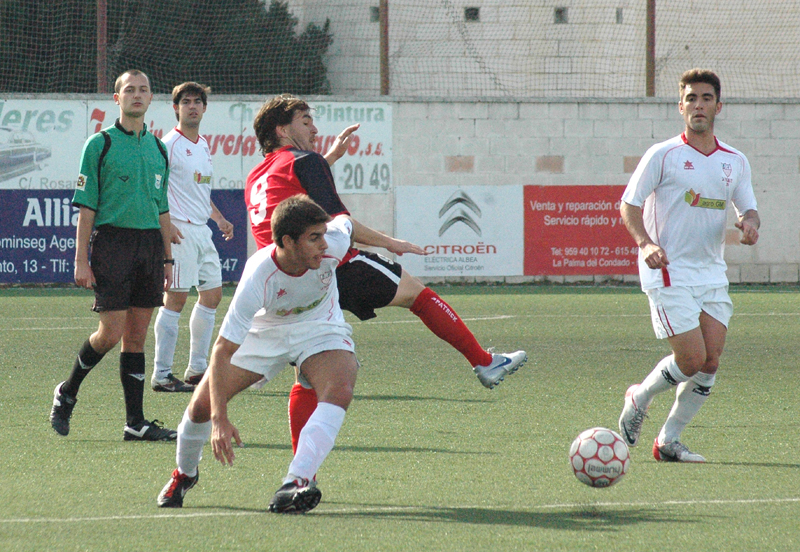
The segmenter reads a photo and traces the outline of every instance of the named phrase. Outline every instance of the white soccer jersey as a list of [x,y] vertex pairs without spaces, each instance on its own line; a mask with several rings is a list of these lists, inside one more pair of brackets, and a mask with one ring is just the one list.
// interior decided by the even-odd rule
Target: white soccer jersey
[[175,127],[162,139],[166,146],[169,155],[170,167],[168,198],[171,218],[200,225],[205,225],[211,214],[210,198],[213,172],[210,150],[205,138],[201,135],[196,143],[191,141]]
[[757,210],[757,204],[752,188],[750,167],[745,155],[729,146],[717,140],[717,148],[708,156],[688,145],[684,134],[652,146],[643,157],[632,176],[622,197],[623,202],[636,206],[644,206],[643,215],[646,229],[651,238],[665,251],[669,265],[661,270],[648,268],[640,252],[638,261],[641,284],[644,290],[673,285],[687,286],[708,285],[727,285],[726,264],[723,257],[728,210],[732,202],[738,216],[749,210]]
[[275,260],[276,244],[271,245],[260,250],[248,259],[228,311],[222,324],[219,335],[234,343],[241,344],[251,327],[256,328],[266,328],[314,320],[327,321],[347,326],[340,308],[335,274],[336,268],[349,249],[351,242],[352,224],[347,217],[341,216],[328,223],[328,229],[325,237],[328,247],[319,269],[307,271],[299,276],[292,276],[282,271]]

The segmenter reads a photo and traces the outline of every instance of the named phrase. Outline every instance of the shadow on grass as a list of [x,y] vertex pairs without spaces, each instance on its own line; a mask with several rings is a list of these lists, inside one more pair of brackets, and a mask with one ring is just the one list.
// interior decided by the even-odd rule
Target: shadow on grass
[[373,519],[394,520],[402,522],[423,522],[456,523],[499,526],[530,527],[571,531],[617,531],[624,527],[648,523],[696,523],[703,521],[697,516],[689,520],[679,512],[673,513],[648,508],[610,509],[588,506],[584,508],[565,511],[534,512],[483,508],[427,508],[380,511],[368,512],[376,506],[364,505],[365,513],[343,513],[318,511],[314,515],[330,517],[357,517]]
[[[391,447],[369,446],[341,446],[337,445],[334,450],[340,452],[349,452],[390,453],[411,453],[415,454],[426,453],[453,454],[454,455],[495,455],[498,453],[483,451],[465,451],[436,448],[416,447]],[[275,450],[288,450],[292,448],[289,444],[261,443],[245,443],[244,448],[254,449]]]
[[745,467],[781,468],[800,469],[800,464],[779,463],[757,462],[736,462],[714,461],[706,461],[705,464],[709,465],[722,466]]
[[[450,402],[461,403],[480,404],[483,403],[492,403],[493,401],[489,399],[467,399],[436,396],[421,396],[399,395],[364,395],[354,394],[353,399],[356,401],[396,401],[400,402],[405,401],[409,402],[414,401]],[[279,391],[257,391],[258,396],[269,398],[280,397],[289,399],[289,392]]]

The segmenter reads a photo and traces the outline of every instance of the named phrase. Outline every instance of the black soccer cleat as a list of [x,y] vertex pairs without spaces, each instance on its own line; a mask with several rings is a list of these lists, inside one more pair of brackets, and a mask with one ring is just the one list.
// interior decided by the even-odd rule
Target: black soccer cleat
[[280,513],[295,514],[308,512],[317,506],[321,500],[322,492],[316,487],[316,483],[302,478],[298,478],[281,486],[269,503],[269,511],[275,513]]
[[62,382],[55,387],[54,393],[53,404],[50,415],[50,421],[53,428],[60,435],[65,436],[69,434],[70,428],[70,420],[77,398],[61,392],[61,387],[66,382]]
[[177,431],[165,428],[162,423],[157,420],[150,421],[144,420],[132,428],[126,424],[124,431],[124,441],[173,441],[177,439]]
[[186,492],[195,486],[199,479],[199,472],[193,477],[183,474],[176,468],[173,472],[171,478],[161,491],[157,499],[158,506],[164,508],[181,508],[183,504],[183,500]]
[[151,379],[151,386],[154,391],[159,392],[193,392],[195,389],[195,385],[183,382],[172,374],[170,374],[162,380]]

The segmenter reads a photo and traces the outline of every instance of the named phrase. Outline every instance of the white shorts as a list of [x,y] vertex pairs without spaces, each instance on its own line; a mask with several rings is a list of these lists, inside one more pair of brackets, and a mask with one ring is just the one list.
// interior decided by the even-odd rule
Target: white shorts
[[232,364],[243,369],[263,375],[267,381],[271,380],[291,362],[301,367],[303,362],[312,355],[328,350],[343,350],[354,352],[354,344],[351,337],[352,329],[349,324],[316,320],[266,328],[251,328],[244,341],[231,359]]
[[192,287],[196,287],[198,291],[204,291],[221,287],[222,283],[221,267],[218,253],[213,243],[211,229],[206,225],[198,225],[173,219],[172,223],[180,230],[184,237],[179,244],[172,244],[172,254],[175,261],[173,272],[173,282],[170,291],[188,292]]
[[733,312],[733,305],[728,293],[728,285],[723,286],[674,286],[658,288],[645,291],[649,300],[653,328],[657,338],[662,339],[681,334],[699,327],[700,312],[704,312],[727,327]]

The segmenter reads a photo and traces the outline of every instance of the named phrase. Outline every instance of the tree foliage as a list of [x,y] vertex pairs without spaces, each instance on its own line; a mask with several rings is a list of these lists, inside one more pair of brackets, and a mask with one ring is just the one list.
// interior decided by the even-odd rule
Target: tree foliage
[[[270,94],[288,92],[307,95],[330,93],[323,56],[333,41],[329,22],[310,24],[299,34],[297,30],[298,21],[289,10],[287,3],[273,0],[268,5],[262,0],[107,0],[107,80],[111,88],[116,76],[130,68],[140,69],[150,76],[154,93],[169,93],[175,84],[188,80],[195,80],[211,86],[216,94]],[[97,2],[90,0],[61,0],[57,2],[32,2],[28,0],[0,0],[0,92],[44,93],[49,92],[97,92]]]

